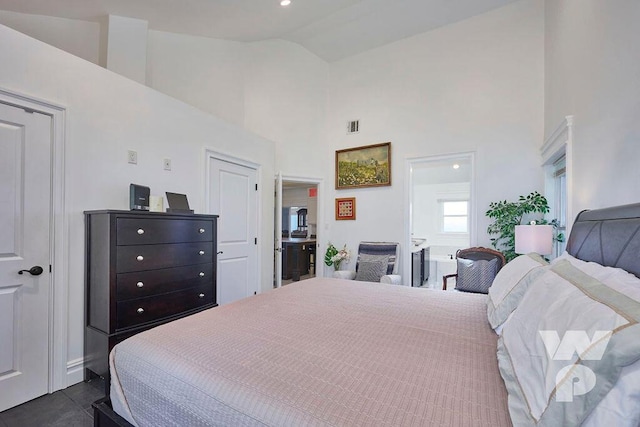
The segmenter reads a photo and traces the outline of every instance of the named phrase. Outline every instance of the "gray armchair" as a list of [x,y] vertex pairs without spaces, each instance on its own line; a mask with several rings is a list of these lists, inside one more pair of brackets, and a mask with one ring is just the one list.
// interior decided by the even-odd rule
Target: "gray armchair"
[[399,243],[393,242],[361,242],[359,245],[355,271],[344,271],[338,270],[333,273],[333,277],[342,279],[368,281],[401,285],[401,277],[398,273],[399,269],[399,256],[400,248]]

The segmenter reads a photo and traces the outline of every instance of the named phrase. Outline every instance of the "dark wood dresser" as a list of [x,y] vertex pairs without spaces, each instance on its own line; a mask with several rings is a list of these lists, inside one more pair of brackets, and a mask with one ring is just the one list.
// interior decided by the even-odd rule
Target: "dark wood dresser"
[[104,377],[107,390],[109,386],[108,354],[117,343],[135,334],[167,322],[216,306],[216,235],[217,215],[178,214],[107,210],[85,212],[86,269],[85,381],[96,375]]

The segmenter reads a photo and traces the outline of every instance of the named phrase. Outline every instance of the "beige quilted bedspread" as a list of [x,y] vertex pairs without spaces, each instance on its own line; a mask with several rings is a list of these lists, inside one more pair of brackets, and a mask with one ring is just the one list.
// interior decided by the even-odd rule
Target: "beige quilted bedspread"
[[194,315],[139,334],[116,346],[112,354],[112,400],[140,426],[239,426],[250,425],[295,426],[317,425],[342,426],[510,426],[505,388],[499,373],[496,357],[497,337],[488,324],[486,316],[486,296],[317,277]]

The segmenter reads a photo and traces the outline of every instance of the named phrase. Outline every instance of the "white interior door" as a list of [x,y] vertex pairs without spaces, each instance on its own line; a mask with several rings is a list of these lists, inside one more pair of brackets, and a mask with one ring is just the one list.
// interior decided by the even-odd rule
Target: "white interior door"
[[256,169],[218,159],[212,158],[210,162],[210,212],[219,215],[218,226],[218,259],[217,302],[222,305],[255,294],[258,289],[257,252],[257,193],[257,173]]
[[[4,410],[47,393],[48,389],[48,368],[50,271],[51,150],[51,120],[49,116],[37,113],[28,113],[21,109],[0,103],[0,411]],[[39,265],[43,271],[38,276],[27,272],[18,275],[20,270],[28,270]]]
[[274,238],[275,246],[274,250],[275,268],[275,284],[278,289],[282,286],[282,207],[282,176],[280,172],[276,175],[275,188],[275,222],[274,226],[275,234]]

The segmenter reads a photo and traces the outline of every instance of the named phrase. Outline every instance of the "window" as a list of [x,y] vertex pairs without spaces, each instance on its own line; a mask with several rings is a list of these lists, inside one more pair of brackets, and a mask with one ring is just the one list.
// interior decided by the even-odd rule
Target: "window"
[[293,207],[289,208],[289,218],[290,230],[293,231],[298,229],[298,216],[297,212],[299,208],[300,207]]
[[564,252],[566,245],[566,238],[567,212],[567,196],[566,173],[566,157],[564,155],[553,164],[554,199],[553,211],[554,215],[558,222],[558,227],[557,231],[559,234],[563,234],[565,241],[555,243],[556,254],[559,255]]
[[[545,195],[549,203],[550,209],[547,219],[551,220],[555,219],[558,223],[557,233],[562,233],[565,239],[568,228],[572,220],[571,197],[571,182],[572,170],[571,155],[573,143],[573,116],[566,116],[557,129],[553,131],[550,137],[546,139],[541,148],[543,162],[545,182]],[[555,242],[553,257],[560,255],[565,249],[566,245],[564,242]]]
[[451,200],[447,201],[441,201],[441,210],[442,214],[441,229],[442,233],[468,233],[469,229],[468,222],[469,224],[469,213],[468,215],[469,204],[468,200]]

